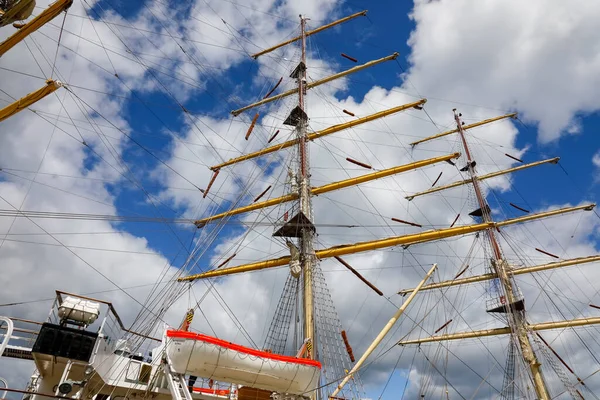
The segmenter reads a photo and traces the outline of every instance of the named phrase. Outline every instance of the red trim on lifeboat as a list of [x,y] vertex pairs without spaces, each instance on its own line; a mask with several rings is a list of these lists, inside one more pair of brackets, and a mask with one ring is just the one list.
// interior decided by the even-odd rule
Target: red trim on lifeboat
[[230,394],[230,390],[226,390],[216,389],[197,387],[193,387],[193,392],[205,394],[211,394],[221,396],[227,396]]
[[240,352],[254,356],[280,361],[311,366],[321,369],[321,363],[315,360],[305,359],[282,355],[261,351],[225,341],[217,338],[201,334],[186,331],[168,330],[167,333],[167,337],[174,338],[197,340]]

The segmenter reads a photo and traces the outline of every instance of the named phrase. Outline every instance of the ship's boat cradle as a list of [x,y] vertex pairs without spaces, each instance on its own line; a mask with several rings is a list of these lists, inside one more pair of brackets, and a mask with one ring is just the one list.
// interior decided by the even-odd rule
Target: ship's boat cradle
[[209,336],[184,331],[168,330],[166,334],[168,338],[166,352],[168,358],[174,371],[180,374],[187,374],[210,378],[221,381],[234,382],[239,384],[282,393],[289,393],[297,395],[309,394],[317,388],[321,370],[321,364],[317,361],[274,354],[245,347]]

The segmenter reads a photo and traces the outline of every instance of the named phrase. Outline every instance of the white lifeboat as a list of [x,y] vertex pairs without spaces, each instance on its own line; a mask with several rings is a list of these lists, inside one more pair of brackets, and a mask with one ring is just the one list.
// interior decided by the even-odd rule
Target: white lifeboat
[[181,374],[186,374],[228,382],[276,392],[300,395],[309,393],[317,388],[320,376],[321,365],[318,361],[280,355],[249,348],[209,336],[185,331],[169,330],[165,333],[168,339],[166,351],[174,372]]

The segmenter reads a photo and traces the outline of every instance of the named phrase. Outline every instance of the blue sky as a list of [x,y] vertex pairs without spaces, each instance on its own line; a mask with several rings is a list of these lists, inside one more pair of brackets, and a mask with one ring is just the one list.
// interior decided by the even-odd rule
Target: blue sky
[[[522,111],[522,122],[494,124],[468,134],[484,172],[516,165],[503,154],[521,155],[525,163],[560,155],[560,167],[541,166],[486,185],[489,200],[498,217],[522,214],[508,205],[510,201],[532,210],[598,199],[598,167],[591,161],[600,148],[596,132],[600,124],[593,55],[600,53],[593,41],[595,8],[567,10],[560,4],[545,8],[543,2],[501,6],[486,2],[475,8],[462,0],[452,7],[449,2],[335,1],[296,3],[284,1],[254,3],[199,1],[181,9],[161,1],[132,2],[104,0],[94,3],[76,2],[68,17],[56,69],[77,96],[62,94],[36,106],[39,110],[62,115],[60,127],[79,137],[69,118],[86,120],[80,98],[103,115],[87,112],[100,127],[83,122],[82,134],[94,150],[83,147],[44,121],[23,112],[6,126],[0,168],[13,168],[22,178],[4,174],[5,209],[15,208],[105,214],[195,218],[229,208],[250,173],[258,180],[244,202],[273,182],[275,187],[269,196],[284,191],[279,175],[283,158],[270,159],[271,167],[260,173],[261,162],[221,172],[207,200],[194,186],[205,188],[211,175],[207,167],[219,159],[212,148],[230,148],[220,156],[227,158],[261,148],[290,104],[262,109],[259,124],[248,142],[241,140],[253,113],[232,120],[228,110],[259,98],[297,63],[295,48],[275,53],[277,58],[256,62],[243,53],[277,43],[280,37],[297,32],[297,11],[319,15],[309,22],[310,29],[342,16],[368,8],[369,14],[309,39],[309,76],[314,79],[355,65],[338,54],[345,53],[363,62],[399,52],[400,57],[308,94],[313,129],[344,120],[334,111],[346,107],[363,115],[425,96],[429,117],[412,111],[372,127],[378,134],[359,130],[312,145],[315,185],[362,173],[339,165],[340,154],[373,163],[379,169],[457,150],[455,137],[410,150],[406,143],[452,126],[452,108],[459,108],[467,123],[511,111]],[[123,286],[154,281],[166,263],[177,269],[185,264],[186,254],[201,234],[188,226],[126,222],[101,225],[47,222],[50,232],[109,231],[115,237],[74,235],[64,239],[72,245],[151,253],[148,259],[119,258],[112,253],[82,251],[80,255]],[[395,215],[431,221],[432,226],[448,225],[467,200],[449,205],[432,202],[399,203],[403,195],[429,187],[441,168],[427,170],[423,176],[393,179],[382,187],[389,191],[368,204],[358,191],[330,198],[332,202],[350,202],[366,214],[331,211],[319,202],[316,215],[327,223],[348,223],[349,217],[378,222]],[[90,273],[67,253],[55,253],[43,246],[5,241],[0,256],[26,267],[9,279],[22,283],[1,297],[2,302],[21,300],[26,292],[51,293],[56,284],[84,292],[112,288],[106,281],[82,282]],[[49,69],[36,47],[54,49],[61,16],[23,45],[1,60],[2,74],[12,80],[0,80],[4,103],[39,86]],[[242,315],[254,335],[260,337],[279,292],[281,273],[218,281],[236,315]],[[360,314],[351,314],[357,306],[334,287],[354,287],[354,281],[324,262],[344,327],[348,316],[359,326],[352,333],[358,354],[392,310],[360,291]],[[578,242],[562,248],[553,237],[539,240],[564,256],[596,251],[598,222],[579,223],[577,218],[564,222]],[[417,279],[420,270],[384,275],[382,267],[405,256],[399,249],[392,257],[357,259],[372,267],[368,275],[390,292]],[[242,226],[229,224],[200,260],[194,272],[209,268],[232,253],[226,247],[246,234]],[[392,354],[368,379],[368,397],[377,398],[396,360]],[[102,207],[28,183],[22,176],[104,202]],[[219,335],[234,340],[239,333],[218,312],[213,322]],[[40,232],[25,220],[14,224],[5,217],[3,232]],[[383,398],[397,397],[406,381],[396,372]],[[319,245],[345,243],[352,237],[323,234]],[[450,263],[437,249],[425,248],[418,264],[429,263],[433,254]],[[48,280],[27,288],[25,276],[48,273]],[[361,147],[361,138],[386,144],[370,153]],[[257,246],[279,256],[282,248],[260,240]],[[134,185],[115,171],[122,167],[121,158],[130,169],[123,173],[138,183]],[[258,259],[266,255],[247,251],[237,259]],[[169,317],[176,321],[185,305],[178,303]],[[444,169],[444,184],[458,177],[453,171]],[[256,298],[241,292],[254,283]],[[410,231],[376,230],[381,236]],[[51,275],[74,276],[66,283]],[[375,319],[372,308],[386,311]],[[126,307],[126,297],[114,300]],[[207,331],[203,320],[195,328]],[[97,128],[103,133],[96,138],[92,132]],[[368,192],[373,199],[383,192]],[[114,123],[128,135],[110,127]],[[44,314],[43,307],[30,312]]]
[[[347,52],[362,62],[398,51],[400,55],[398,62],[379,66],[372,70],[351,76],[348,89],[335,95],[340,98],[353,97],[360,100],[374,84],[388,89],[404,83],[400,74],[409,70],[411,49],[407,44],[409,36],[416,24],[409,16],[413,5],[407,2],[383,2],[374,6],[364,2],[343,2],[337,9],[338,16],[350,14],[364,9],[369,9],[368,17],[356,20],[320,34],[310,41],[320,49],[320,55],[346,69],[353,64],[338,56],[340,52]],[[539,159],[560,156],[562,168],[552,173],[551,178],[539,168],[513,175],[514,187],[518,188],[518,193],[503,193],[504,200],[527,204],[531,207],[541,207],[549,204],[576,203],[584,199],[594,200],[599,192],[596,182],[597,168],[591,161],[599,146],[594,131],[600,122],[596,114],[585,112],[576,115],[580,133],[573,135],[567,135],[548,143],[543,143],[539,139],[535,121],[527,123],[518,122],[514,125],[519,131],[515,143],[517,148],[528,148],[524,160],[530,162]],[[161,91],[138,94],[146,104],[130,99],[123,105],[127,110],[124,116],[132,128],[133,136],[149,149],[157,150],[167,148],[170,140],[164,132],[168,129],[175,132],[182,130],[185,121],[175,102]],[[219,76],[219,84],[208,82],[208,88],[214,95],[196,92],[185,102],[185,107],[220,118],[229,119],[227,110],[219,101],[230,91],[248,91],[247,98],[252,99],[252,91],[258,89],[247,78],[247,73],[255,74],[257,70],[255,61],[249,59],[234,66]],[[163,233],[149,234],[145,226],[137,224],[124,224],[125,229],[148,238],[151,246],[166,254],[173,253],[174,238],[167,239]],[[144,195],[136,190],[120,192],[117,202],[144,215],[156,213],[154,206],[144,205]],[[497,110],[497,114],[519,110],[513,108],[497,109],[486,104],[470,104],[469,100],[447,98],[448,116],[454,106],[460,107],[461,101],[476,108]],[[158,166],[156,160],[133,146],[131,153],[136,165],[145,165],[149,171]],[[125,18],[135,15],[143,7],[106,2]],[[172,211],[182,212],[182,208],[175,207],[171,209],[159,208],[165,215],[178,215]],[[182,236],[190,237],[190,230],[179,230]],[[165,159],[164,154],[157,151],[158,157]],[[311,22],[314,28],[319,23]],[[426,98],[428,93],[420,93]],[[151,179],[148,184],[156,184]]]

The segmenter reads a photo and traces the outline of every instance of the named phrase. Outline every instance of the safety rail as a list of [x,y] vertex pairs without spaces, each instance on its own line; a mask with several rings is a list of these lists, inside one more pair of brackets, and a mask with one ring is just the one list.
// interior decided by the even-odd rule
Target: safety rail
[[32,360],[31,350],[38,334],[37,330],[28,329],[14,326],[15,321],[22,323],[41,325],[40,323],[33,321],[10,317],[0,316],[0,338],[1,342],[0,347],[0,355],[6,357]]

